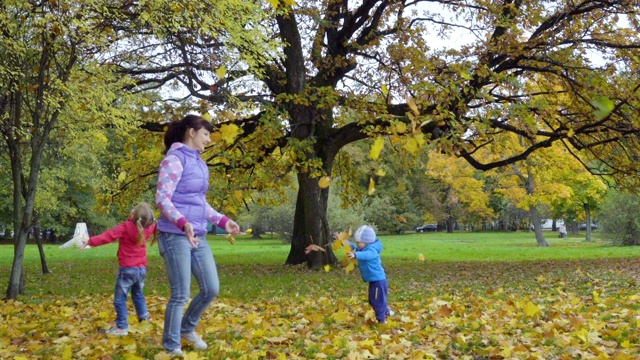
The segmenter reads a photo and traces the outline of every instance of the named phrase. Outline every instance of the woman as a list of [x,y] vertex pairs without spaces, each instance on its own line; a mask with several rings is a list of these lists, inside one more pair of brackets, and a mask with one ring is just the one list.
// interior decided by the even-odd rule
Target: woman
[[[164,348],[170,355],[182,355],[181,338],[193,343],[194,349],[207,349],[207,344],[195,333],[195,329],[202,314],[219,293],[219,281],[215,262],[210,248],[206,240],[207,226],[208,221],[224,229],[231,234],[237,234],[240,230],[238,224],[213,209],[206,201],[209,176],[208,167],[199,155],[211,141],[210,136],[212,125],[200,116],[188,115],[181,120],[170,123],[164,137],[166,154],[160,165],[156,196],[156,203],[161,212],[158,222],[158,245],[161,256],[164,258],[171,287],[171,296],[166,308],[163,341]],[[192,300],[188,308],[182,313],[190,297],[190,284],[192,275],[196,278],[200,291]]]

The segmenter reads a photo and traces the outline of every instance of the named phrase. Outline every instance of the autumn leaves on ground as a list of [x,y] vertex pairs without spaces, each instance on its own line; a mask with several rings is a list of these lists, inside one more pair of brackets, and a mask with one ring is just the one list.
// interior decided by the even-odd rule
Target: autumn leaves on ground
[[[638,263],[636,259],[607,259],[603,260],[483,263],[435,263],[416,259],[389,259],[386,266],[390,282],[390,305],[396,314],[384,325],[378,325],[366,300],[366,285],[359,278],[358,270],[346,275],[343,269],[331,269],[328,273],[318,274],[302,268],[269,265],[219,264],[223,292],[205,314],[198,329],[210,346],[206,351],[196,351],[187,344],[182,345],[188,359],[594,359],[636,359],[640,340],[640,298],[637,285]],[[149,329],[135,325],[135,313],[130,305],[130,335],[123,337],[110,337],[99,332],[109,326],[114,316],[111,291],[93,294],[27,294],[18,302],[3,302],[0,318],[0,359],[168,359],[160,345],[166,296],[153,289],[164,281],[161,259],[153,256],[150,260],[150,276],[146,291],[152,323]],[[52,265],[53,274],[45,276],[30,272],[29,280],[34,288],[40,281],[58,281],[62,286],[83,287],[82,279],[94,282],[99,273],[105,288],[112,288],[113,262],[96,260],[91,263],[92,274],[77,275],[64,263]]]

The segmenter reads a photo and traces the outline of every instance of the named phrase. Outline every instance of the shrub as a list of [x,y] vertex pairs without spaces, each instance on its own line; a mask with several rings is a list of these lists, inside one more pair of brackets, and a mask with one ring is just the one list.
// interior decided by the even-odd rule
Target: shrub
[[637,209],[640,208],[640,197],[636,195],[626,194],[616,192],[609,196],[603,206],[599,218],[604,237],[610,239],[613,244],[625,246],[640,245],[640,218],[637,214]]

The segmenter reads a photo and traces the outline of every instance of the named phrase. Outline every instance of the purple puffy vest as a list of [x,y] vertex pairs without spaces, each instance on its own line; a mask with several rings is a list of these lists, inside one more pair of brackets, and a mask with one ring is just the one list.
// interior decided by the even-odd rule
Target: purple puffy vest
[[[180,160],[183,166],[183,171],[172,198],[172,202],[179,212],[186,217],[187,221],[193,225],[195,235],[203,235],[207,233],[207,220],[205,215],[206,209],[206,194],[209,184],[209,172],[207,166],[196,149],[192,149],[187,146],[182,146],[168,152],[166,156],[173,155],[177,156]],[[164,232],[178,234],[185,234],[182,230],[177,228],[162,212],[157,225],[160,232]]]

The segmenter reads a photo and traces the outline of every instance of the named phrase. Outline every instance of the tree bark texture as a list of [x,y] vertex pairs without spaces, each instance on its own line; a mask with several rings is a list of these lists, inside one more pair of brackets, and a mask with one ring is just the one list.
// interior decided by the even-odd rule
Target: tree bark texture
[[[302,172],[298,174],[299,186],[294,217],[294,223],[292,240],[290,252],[286,261],[286,265],[293,265],[306,263],[309,268],[315,270],[320,269],[326,264],[337,264],[337,259],[330,246],[331,240],[330,230],[327,217],[327,212],[328,190],[319,188],[317,178],[312,178],[306,173]],[[305,254],[305,248],[310,244],[315,244],[324,248],[326,252],[316,251]]]

